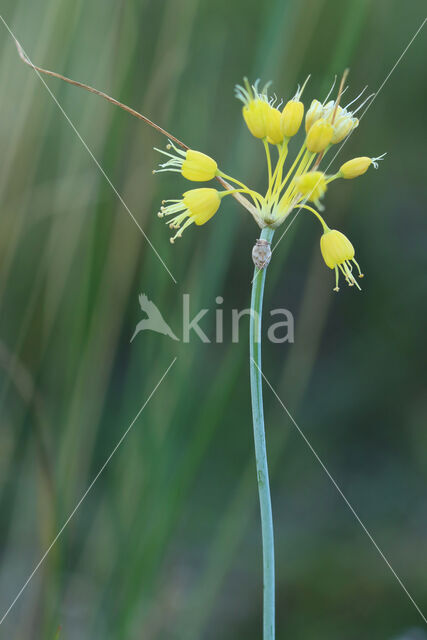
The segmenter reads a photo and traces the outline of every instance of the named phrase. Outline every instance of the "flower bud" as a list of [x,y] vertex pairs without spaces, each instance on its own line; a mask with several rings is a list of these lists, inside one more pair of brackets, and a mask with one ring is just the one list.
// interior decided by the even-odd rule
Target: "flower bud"
[[288,101],[283,110],[281,116],[281,126],[283,135],[288,138],[293,137],[299,130],[304,114],[304,106],[301,101],[293,100]]
[[359,122],[357,118],[353,118],[348,116],[341,117],[337,117],[333,125],[334,132],[331,141],[332,145],[341,142],[352,130],[358,126]]
[[181,172],[184,178],[193,181],[208,181],[214,178],[217,172],[217,163],[209,156],[203,153],[191,149],[186,152],[185,159],[182,164]]
[[268,143],[269,142],[272,144],[280,144],[283,140],[283,133],[281,127],[281,114],[279,110],[275,108],[268,104],[268,108],[265,113],[266,131]]
[[319,119],[323,116],[323,105],[317,100],[313,100],[309,109],[306,114],[305,125],[306,134],[310,130],[311,126]]
[[306,146],[309,151],[315,153],[321,153],[327,148],[331,141],[333,133],[333,126],[323,119],[318,119],[309,129],[306,139]]
[[373,164],[373,160],[368,157],[359,157],[351,160],[343,164],[340,168],[339,172],[344,179],[352,179],[360,176],[364,174],[368,169],[371,164]]
[[311,171],[297,178],[295,185],[298,192],[307,197],[308,200],[316,202],[323,196],[327,188],[325,177],[323,173],[319,171]]
[[243,116],[249,130],[254,137],[262,139],[266,137],[267,133],[267,126],[266,122],[267,118],[267,113],[270,106],[266,101],[259,98],[256,98],[249,101],[243,108]]

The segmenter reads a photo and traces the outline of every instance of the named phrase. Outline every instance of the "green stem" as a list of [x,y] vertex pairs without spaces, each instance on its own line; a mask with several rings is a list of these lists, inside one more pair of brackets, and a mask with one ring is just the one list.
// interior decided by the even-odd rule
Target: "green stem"
[[[262,269],[255,268],[252,289],[250,324],[250,377],[256,464],[261,520],[263,557],[263,591],[264,595],[263,604],[263,640],[275,640],[275,595],[274,540],[272,510],[269,481],[264,423],[262,391],[261,358],[261,331],[262,307],[266,268]],[[263,228],[260,238],[271,242],[275,230],[268,228]]]

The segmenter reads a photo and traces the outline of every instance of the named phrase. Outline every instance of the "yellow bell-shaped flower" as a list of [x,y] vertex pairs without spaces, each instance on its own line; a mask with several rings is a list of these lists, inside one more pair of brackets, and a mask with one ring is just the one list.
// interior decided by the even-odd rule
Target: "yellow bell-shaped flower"
[[331,269],[335,269],[336,281],[336,285],[333,291],[338,291],[339,270],[342,272],[349,286],[355,285],[360,289],[353,273],[352,263],[358,268],[359,277],[363,277],[358,264],[354,258],[355,252],[353,245],[345,235],[338,231],[329,229],[321,236],[320,243],[321,252],[326,265]]
[[302,102],[298,100],[289,100],[283,109],[281,116],[281,126],[283,135],[288,138],[293,137],[298,132],[304,115],[304,106]]
[[331,141],[333,134],[333,127],[330,123],[323,119],[318,119],[309,129],[306,139],[306,146],[309,151],[315,153],[321,153],[327,148]]
[[357,118],[346,116],[337,117],[333,125],[333,133],[331,141],[332,144],[336,144],[342,141],[346,137],[347,137],[352,130],[358,126],[359,122]]
[[216,161],[204,153],[189,149],[186,153],[185,159],[182,164],[181,172],[184,178],[193,181],[208,181],[214,178],[218,169]]
[[191,189],[183,194],[183,201],[188,210],[188,214],[197,225],[204,225],[217,211],[221,202],[220,194],[216,189],[210,188]]
[[180,173],[187,179],[193,181],[208,181],[214,178],[217,174],[218,167],[216,161],[206,154],[190,149],[184,150],[175,146],[171,140],[166,147],[167,151],[156,148],[154,149],[169,159],[160,165],[160,169],[153,171],[153,173],[167,172],[167,171]]
[[248,104],[244,106],[242,111],[244,119],[249,130],[254,137],[261,139],[267,137],[267,119],[270,106],[264,99],[256,98],[249,101]]
[[318,120],[323,117],[324,109],[323,105],[317,99],[313,100],[309,109],[306,114],[305,127],[306,133],[308,133],[314,123]]
[[183,231],[189,226],[194,223],[199,226],[204,224],[218,211],[221,201],[221,195],[216,189],[210,188],[200,188],[190,190],[184,193],[182,199],[171,200],[163,201],[163,205],[166,203],[171,203],[166,206],[162,206],[158,215],[162,218],[170,215],[175,214],[173,218],[168,221],[169,227],[178,231],[171,240],[171,244],[178,238],[182,236]]
[[307,198],[309,200],[315,202],[319,207],[319,199],[323,196],[327,189],[326,180],[323,172],[317,171],[311,171],[297,178],[295,184],[297,191]]
[[281,114],[279,110],[268,104],[268,109],[265,114],[266,127],[267,141],[273,144],[280,144],[283,140],[284,136],[281,125]]

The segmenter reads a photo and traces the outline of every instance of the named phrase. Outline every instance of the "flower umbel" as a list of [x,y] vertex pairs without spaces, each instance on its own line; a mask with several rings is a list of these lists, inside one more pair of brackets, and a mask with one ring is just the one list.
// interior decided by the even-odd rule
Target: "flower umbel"
[[[172,171],[177,172],[190,181],[202,182],[217,179],[226,187],[225,191],[208,188],[193,189],[184,193],[181,199],[164,201],[168,205],[161,207],[159,217],[174,215],[169,222],[170,227],[177,230],[171,241],[182,236],[183,231],[192,224],[203,225],[216,213],[224,196],[232,194],[249,210],[260,227],[274,229],[281,225],[294,210],[306,209],[314,214],[322,225],[321,251],[326,263],[336,274],[336,291],[340,270],[349,285],[359,287],[352,270],[354,265],[360,270],[354,258],[354,248],[348,239],[338,231],[330,230],[320,213],[324,208],[321,202],[329,184],[338,178],[351,179],[364,174],[372,164],[376,169],[381,158],[359,157],[342,164],[338,172],[327,175],[319,166],[329,149],[349,135],[360,124],[354,114],[373,96],[369,96],[353,112],[348,108],[363,95],[363,91],[352,101],[344,107],[339,104],[344,93],[345,73],[343,77],[335,100],[329,99],[335,85],[335,81],[324,101],[313,100],[305,116],[305,134],[301,147],[289,169],[285,169],[289,144],[299,131],[304,117],[304,106],[301,99],[307,80],[286,103],[281,112],[282,101],[276,106],[277,96],[269,97],[268,92],[269,83],[260,88],[259,79],[252,86],[245,77],[243,86],[236,85],[236,95],[243,103],[243,118],[251,134],[262,142],[266,154],[268,183],[265,192],[259,192],[221,170],[215,160],[206,154],[190,149],[182,150],[170,141],[165,150],[156,149],[168,158],[156,172]],[[273,161],[271,147],[276,147],[277,160]],[[315,204],[318,210],[308,205],[309,201]]]

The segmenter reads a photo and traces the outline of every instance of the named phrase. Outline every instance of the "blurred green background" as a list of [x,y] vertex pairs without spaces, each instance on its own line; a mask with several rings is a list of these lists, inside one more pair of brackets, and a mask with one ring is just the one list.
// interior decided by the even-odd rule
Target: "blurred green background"
[[[178,281],[175,285],[34,72],[20,62],[7,30],[1,25],[0,178],[0,406],[0,613],[1,617],[175,356],[178,360],[0,628],[2,639],[54,638],[59,624],[64,640],[126,639],[221,640],[261,638],[262,599],[260,537],[248,380],[247,321],[242,323],[240,343],[234,345],[227,325],[223,344],[181,343],[148,331],[129,342],[141,314],[137,294],[144,291],[158,306],[176,333],[181,331],[182,293],[191,293],[191,309],[210,308],[202,327],[213,337],[217,296],[223,296],[224,317],[248,306],[252,268],[250,252],[258,231],[247,213],[230,197],[209,225],[189,229],[172,248],[168,230],[155,216],[162,198],[174,198],[185,189],[184,179],[168,174],[152,175],[163,136],[101,99],[49,78],[48,84]],[[332,167],[354,156],[388,154],[380,168],[355,181],[333,183],[325,198],[327,220],[351,237],[366,276],[362,293],[343,287],[338,295],[332,294],[333,281],[319,254],[319,226],[302,212],[276,250],[267,278],[265,310],[285,306],[295,317],[295,344],[264,344],[264,372],[423,611],[427,611],[426,555],[427,403],[425,330],[427,273],[425,198],[426,29],[422,30]],[[367,84],[373,92],[380,86],[424,18],[424,2],[295,0],[90,0],[2,0],[2,14],[34,62],[97,87],[146,114],[187,143],[214,156],[224,170],[261,189],[267,180],[262,146],[248,135],[232,87],[244,77],[272,79],[278,95],[290,98],[308,73],[312,74],[304,100],[324,96],[334,76],[350,65],[348,100]],[[425,624],[270,391],[264,391],[277,545],[277,638],[299,640],[426,639]]]

